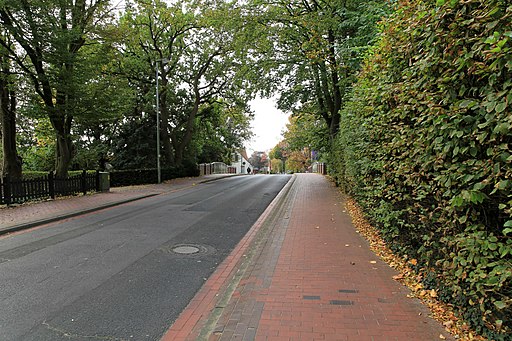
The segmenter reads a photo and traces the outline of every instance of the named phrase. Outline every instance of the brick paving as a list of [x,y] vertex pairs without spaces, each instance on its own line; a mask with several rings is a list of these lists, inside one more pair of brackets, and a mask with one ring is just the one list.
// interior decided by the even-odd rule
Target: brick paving
[[[301,340],[400,340],[439,340],[441,335],[448,340],[454,340],[437,322],[428,317],[430,311],[417,300],[407,297],[408,290],[391,278],[397,274],[370,251],[367,243],[355,230],[337,191],[326,178],[315,174],[296,174],[234,250],[217,269],[163,337],[161,341]],[[0,232],[15,228],[29,227],[43,222],[109,206],[151,195],[175,191],[217,178],[216,175],[198,178],[178,179],[165,184],[114,188],[110,192],[35,203],[0,209]]]
[[[298,174],[285,197],[278,203],[273,203],[272,212],[253,227],[251,241],[245,240],[208,280],[204,288],[209,288],[206,292],[202,290],[164,336],[162,341],[199,340],[217,341],[246,340],[415,340],[422,341],[443,339],[454,340],[439,323],[428,317],[430,311],[417,300],[407,297],[409,290],[391,278],[397,273],[371,252],[366,241],[356,232],[336,190],[324,177],[314,174]],[[228,267],[232,273],[226,277]]]

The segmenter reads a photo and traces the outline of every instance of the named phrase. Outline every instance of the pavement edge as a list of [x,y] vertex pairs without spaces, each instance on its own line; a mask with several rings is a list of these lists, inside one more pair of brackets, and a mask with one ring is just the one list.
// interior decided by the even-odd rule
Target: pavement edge
[[158,195],[160,193],[153,193],[144,195],[109,203],[84,210],[70,212],[60,215],[43,219],[33,221],[17,225],[15,225],[3,228],[0,229],[0,235],[2,235],[16,232],[42,225],[66,219],[78,216],[105,209],[139,200],[140,200]]
[[221,263],[170,327],[162,337],[160,341],[208,340],[209,334],[213,332],[216,324],[224,309],[243,276],[251,260],[252,256],[247,256],[247,251],[256,238],[259,232],[265,224],[272,216],[273,212],[282,204],[296,179],[294,174],[267,208],[253,225],[248,232],[237,245],[226,259]]

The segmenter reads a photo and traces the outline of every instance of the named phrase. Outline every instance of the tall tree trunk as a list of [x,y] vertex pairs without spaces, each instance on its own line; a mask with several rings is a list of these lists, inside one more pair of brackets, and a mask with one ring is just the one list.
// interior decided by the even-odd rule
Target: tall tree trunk
[[164,164],[172,167],[175,163],[174,150],[173,146],[171,142],[171,137],[168,130],[169,120],[168,110],[166,114],[162,114],[161,118],[160,131],[163,152],[162,153],[164,156]]
[[74,147],[71,139],[70,134],[63,134],[57,131],[56,136],[56,148],[55,169],[57,177],[67,177],[68,173],[69,166],[72,160],[73,156]]
[[162,79],[161,84],[162,84],[159,95],[160,101],[160,134],[164,159],[164,163],[168,165],[174,165],[174,149],[171,143],[171,137],[168,128],[170,117],[169,109],[167,105],[167,93],[166,88],[168,83],[164,68],[162,67],[161,71]]
[[15,95],[12,89],[12,85],[9,79],[10,74],[7,62],[2,56],[1,64],[2,68],[0,76],[0,119],[2,143],[3,154],[2,175],[4,177],[9,176],[12,178],[21,178],[22,174],[22,162],[17,152],[16,141],[16,100]]
[[321,75],[321,68],[318,63],[314,63],[312,67],[313,78],[315,79],[315,90],[320,114],[329,128],[331,125],[332,118],[329,111],[326,103],[327,101],[326,96],[329,96],[328,90],[327,93],[322,85]]
[[[203,76],[208,70],[215,58],[220,55],[222,51],[222,47],[219,47],[216,51],[211,54],[207,58],[197,71],[191,82],[194,93],[194,101],[193,106],[190,112],[185,126],[185,130],[181,141],[176,145],[175,143],[175,161],[176,165],[182,165],[183,163],[185,149],[188,147],[192,139],[195,128],[196,119],[200,106],[204,100],[204,99],[201,93],[201,87],[200,83]],[[203,90],[207,88],[203,86]]]
[[185,149],[191,142],[195,126],[195,120],[199,111],[199,107],[201,102],[201,95],[199,89],[199,76],[194,83],[195,101],[192,109],[189,115],[186,126],[184,135],[183,135],[182,139],[175,150],[175,161],[176,165],[183,165],[184,153]]
[[184,158],[184,153],[186,148],[191,142],[195,126],[195,119],[199,110],[199,105],[198,100],[195,101],[198,102],[194,106],[189,115],[186,127],[186,129],[181,141],[178,143],[175,149],[174,159],[176,166],[182,166]]
[[74,147],[71,136],[71,131],[73,116],[68,112],[70,103],[72,100],[72,95],[68,89],[61,90],[57,90],[55,107],[51,108],[50,120],[55,131],[56,141],[55,168],[56,176],[61,177],[67,177],[69,167],[74,155]]
[[330,127],[330,135],[331,139],[335,138],[339,130],[340,118],[340,112],[342,104],[342,93],[340,87],[340,78],[338,74],[338,62],[336,58],[335,43],[336,43],[334,34],[332,30],[328,30],[329,54],[329,59],[331,71],[332,94],[333,98],[333,106],[331,114],[332,119]]

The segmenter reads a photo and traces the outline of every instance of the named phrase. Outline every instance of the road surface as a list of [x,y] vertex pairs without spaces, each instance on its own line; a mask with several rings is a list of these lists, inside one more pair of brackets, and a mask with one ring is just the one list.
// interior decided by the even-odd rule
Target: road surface
[[284,175],[262,176],[229,177],[178,192],[161,195],[40,227],[23,233],[0,238],[0,340],[158,340],[186,306],[203,283],[235,246],[291,177]]

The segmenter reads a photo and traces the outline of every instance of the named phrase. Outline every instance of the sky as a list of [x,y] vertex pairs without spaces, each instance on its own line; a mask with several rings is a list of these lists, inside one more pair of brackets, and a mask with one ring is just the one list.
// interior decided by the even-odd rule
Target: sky
[[264,151],[268,153],[275,145],[283,139],[282,132],[285,130],[289,115],[277,109],[275,99],[269,99],[257,98],[249,103],[255,115],[254,119],[251,124],[253,132],[255,136],[245,144],[249,156],[255,151]]

